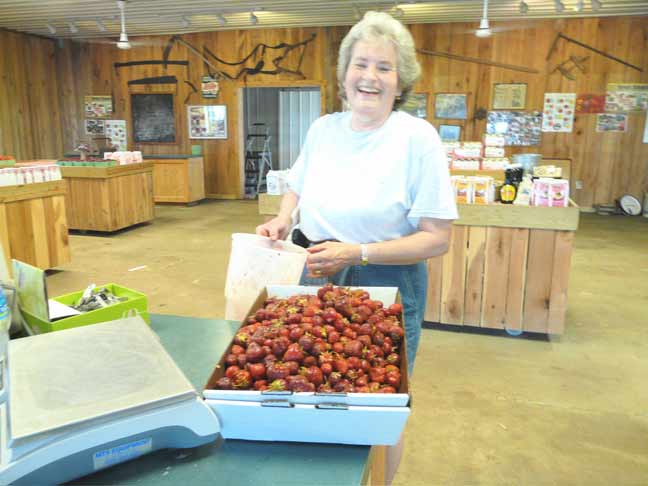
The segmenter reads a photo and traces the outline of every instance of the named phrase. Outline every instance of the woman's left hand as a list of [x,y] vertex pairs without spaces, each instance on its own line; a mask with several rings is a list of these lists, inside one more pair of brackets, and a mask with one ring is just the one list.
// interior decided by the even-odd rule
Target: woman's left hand
[[309,253],[306,265],[308,272],[307,277],[312,278],[319,278],[333,275],[348,266],[360,263],[360,246],[356,244],[350,244],[330,241],[315,245],[307,249]]

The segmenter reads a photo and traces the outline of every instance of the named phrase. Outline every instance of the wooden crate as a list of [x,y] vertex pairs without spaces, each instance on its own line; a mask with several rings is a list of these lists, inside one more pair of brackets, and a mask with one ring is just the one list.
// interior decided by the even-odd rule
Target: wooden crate
[[154,218],[153,183],[153,164],[148,162],[111,167],[61,167],[61,172],[68,185],[68,194],[66,204],[70,229],[111,232],[140,223],[150,221]]
[[153,163],[153,180],[154,202],[191,203],[205,199],[205,190],[203,161],[203,157],[190,157],[186,158],[162,159],[146,159]]
[[6,266],[11,270],[10,259],[14,258],[43,269],[53,268],[70,261],[70,253],[65,203],[66,185],[64,180],[15,186],[0,187],[0,242],[5,251]]
[[425,320],[438,323],[554,334],[561,334],[564,328],[573,238],[578,225],[578,208],[573,205],[568,208],[551,208],[493,205],[484,206],[470,205],[459,205],[460,218],[455,222],[449,251],[446,255],[428,260],[429,276]]

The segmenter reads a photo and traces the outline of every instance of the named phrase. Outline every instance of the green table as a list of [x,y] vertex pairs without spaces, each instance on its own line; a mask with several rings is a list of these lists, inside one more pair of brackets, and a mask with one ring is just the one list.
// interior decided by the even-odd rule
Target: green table
[[[143,485],[177,484],[182,485],[201,484],[228,485],[332,485],[339,486],[365,483],[367,476],[370,452],[370,447],[327,444],[226,440],[220,448],[210,444],[198,448],[185,450],[163,450],[82,478],[71,484],[106,484],[125,483]],[[239,326],[237,322],[151,314],[151,325],[172,357],[197,390],[202,390],[217,362]]]

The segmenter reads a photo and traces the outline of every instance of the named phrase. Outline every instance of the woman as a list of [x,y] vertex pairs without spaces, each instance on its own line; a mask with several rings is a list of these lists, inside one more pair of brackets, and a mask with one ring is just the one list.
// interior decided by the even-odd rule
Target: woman
[[[457,215],[447,167],[446,157],[436,130],[426,121],[396,110],[407,98],[420,74],[420,70],[411,34],[401,23],[384,13],[369,12],[350,31],[341,43],[337,71],[340,94],[350,108],[349,112],[326,115],[315,121],[309,130],[303,148],[288,177],[289,191],[283,196],[279,216],[257,228],[257,233],[275,239],[285,239],[290,228],[292,211],[299,205],[300,228],[310,243],[306,278],[323,278],[338,285],[353,286],[399,286],[404,307],[408,361],[411,372],[419,340],[425,305],[427,278],[425,259],[443,254],[447,251],[452,221]],[[311,280],[303,283],[319,284]]]

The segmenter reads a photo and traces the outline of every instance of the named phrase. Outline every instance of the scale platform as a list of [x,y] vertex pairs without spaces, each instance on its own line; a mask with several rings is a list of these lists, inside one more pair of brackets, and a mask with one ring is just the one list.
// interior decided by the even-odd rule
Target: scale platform
[[217,417],[204,402],[166,351],[155,334],[139,316],[9,341],[8,353],[8,398],[0,406],[0,484],[48,484],[65,482],[159,449],[195,447],[218,439],[220,429]]

